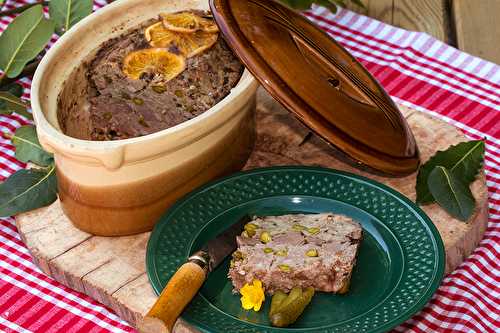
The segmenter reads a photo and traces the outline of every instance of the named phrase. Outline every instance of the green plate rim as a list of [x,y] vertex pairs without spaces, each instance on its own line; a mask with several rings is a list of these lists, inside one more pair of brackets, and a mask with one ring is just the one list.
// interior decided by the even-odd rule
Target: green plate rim
[[[418,301],[406,311],[397,317],[384,324],[376,330],[368,331],[371,333],[380,333],[385,332],[393,328],[409,319],[426,305],[440,285],[444,276],[445,268],[445,253],[444,244],[440,235],[435,225],[423,210],[403,194],[384,184],[366,177],[349,172],[339,170],[320,167],[306,166],[275,166],[273,167],[266,167],[243,171],[212,181],[190,192],[180,199],[166,211],[155,226],[148,241],[146,255],[146,269],[149,281],[156,295],[161,293],[159,277],[156,273],[153,252],[154,246],[158,241],[164,224],[171,216],[175,214],[180,207],[197,195],[221,183],[244,176],[250,176],[271,171],[291,170],[298,171],[313,171],[331,174],[335,174],[367,183],[386,192],[406,204],[408,208],[412,209],[422,220],[430,233],[434,247],[437,251],[436,255],[437,259],[432,280],[428,284],[427,290],[423,293]],[[294,329],[269,327],[264,328],[284,332],[291,332],[310,331],[310,328],[292,328]],[[199,327],[197,323],[191,322],[189,319],[183,318],[187,322],[203,332],[209,332],[209,325],[203,325],[206,327]],[[252,324],[257,327],[265,327],[257,324]],[[214,310],[221,311],[220,309],[214,308]]]

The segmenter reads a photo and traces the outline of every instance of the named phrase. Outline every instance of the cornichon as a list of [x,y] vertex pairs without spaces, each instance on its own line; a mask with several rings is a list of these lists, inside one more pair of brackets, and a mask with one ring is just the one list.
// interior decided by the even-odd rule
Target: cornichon
[[271,303],[270,320],[272,325],[278,327],[286,327],[294,323],[303,312],[304,310],[310,302],[314,294],[314,288],[309,287],[304,290],[300,288],[293,288],[289,295],[284,299],[280,303],[279,300],[282,296],[277,299],[276,303],[279,302],[277,309],[275,308],[273,312],[272,305]]
[[288,295],[284,292],[280,290],[279,290],[274,293],[274,294],[271,301],[271,305],[270,309],[269,316],[271,316],[275,313],[276,313],[280,306],[282,302],[286,299]]

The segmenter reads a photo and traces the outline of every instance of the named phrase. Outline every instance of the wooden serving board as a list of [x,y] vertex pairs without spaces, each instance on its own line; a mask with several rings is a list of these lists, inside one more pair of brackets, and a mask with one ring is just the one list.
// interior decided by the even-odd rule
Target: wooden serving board
[[[17,225],[21,236],[33,256],[33,260],[44,272],[65,285],[88,295],[111,308],[121,317],[134,325],[149,309],[157,298],[150,285],[145,270],[145,254],[149,233],[124,237],[96,237],[76,229],[62,213],[59,201],[48,207],[18,216]],[[388,178],[365,173],[337,159],[329,146],[320,139],[313,135],[261,89],[259,93],[257,119],[258,136],[255,150],[245,169],[274,165],[312,165],[328,167],[364,175],[393,187],[414,201],[416,174],[401,178]],[[472,190],[477,202],[476,212],[467,224],[454,219],[436,205],[423,206],[425,211],[436,225],[444,241],[446,252],[446,273],[451,272],[472,252],[482,238],[487,225],[488,215],[488,197],[484,174],[472,184]],[[416,138],[424,162],[437,151],[467,139],[454,127],[429,116],[400,106]],[[195,331],[180,320],[176,326],[176,332],[191,332]]]

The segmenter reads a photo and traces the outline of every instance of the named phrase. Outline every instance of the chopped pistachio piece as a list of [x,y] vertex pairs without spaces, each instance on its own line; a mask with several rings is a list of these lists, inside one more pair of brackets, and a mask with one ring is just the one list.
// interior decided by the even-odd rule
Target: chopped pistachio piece
[[272,239],[270,234],[266,231],[265,231],[261,233],[260,238],[261,242],[265,243],[265,244],[271,241]]
[[251,229],[255,230],[259,227],[256,224],[252,223],[247,223],[244,228],[246,230]]
[[235,251],[232,255],[232,257],[236,260],[243,260],[244,256],[243,258],[243,253],[240,251]]
[[281,249],[283,250],[279,250],[275,252],[275,255],[280,256],[287,256],[287,250],[285,249]]
[[142,115],[140,115],[138,121],[138,123],[144,127],[149,127],[149,126]]
[[132,102],[137,105],[143,105],[144,103],[144,101],[140,98],[135,97],[135,98],[132,99]]
[[264,253],[268,254],[274,252],[272,248],[267,247],[263,249]]
[[318,234],[320,232],[320,228],[315,227],[311,227],[307,229],[308,233],[312,234],[315,235],[313,234]]
[[167,90],[165,86],[152,86],[153,91],[154,91],[159,94],[161,94],[165,92]]
[[256,230],[254,229],[249,229],[244,231],[247,233],[248,237],[252,237],[255,236],[256,232]]
[[310,249],[312,250],[308,250],[306,253],[306,256],[311,257],[318,257],[318,251],[315,249]]
[[244,228],[249,237],[253,237],[256,233],[257,225],[256,225],[252,223],[247,223]]
[[295,224],[292,226],[292,230],[297,231],[302,231],[306,229],[307,228],[299,224]]
[[278,266],[281,271],[285,272],[289,272],[291,271],[290,266],[285,264],[282,264]]

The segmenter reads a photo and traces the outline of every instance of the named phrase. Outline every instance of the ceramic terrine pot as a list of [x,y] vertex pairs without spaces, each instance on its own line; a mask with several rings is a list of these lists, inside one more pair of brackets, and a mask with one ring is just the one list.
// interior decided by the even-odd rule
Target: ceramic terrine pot
[[[259,82],[277,100],[313,131],[361,167],[393,176],[403,176],[415,172],[420,162],[418,148],[407,122],[383,88],[353,56],[324,32],[301,15],[275,0],[122,0],[105,7],[82,21],[65,34],[45,56],[35,75],[32,90],[32,104],[41,144],[55,155],[60,197],[64,212],[79,229],[99,235],[119,235],[132,234],[151,229],[162,213],[178,198],[194,188],[212,179],[239,169],[244,165],[252,149],[255,135],[255,93]],[[197,9],[206,11],[209,7],[224,39],[247,69],[229,95],[209,110],[195,118],[168,129],[133,139],[96,142],[76,139],[63,134],[58,119],[58,97],[61,91],[78,104],[85,98],[76,84],[79,66],[99,49],[104,42],[165,13]]]
[[45,149],[54,154],[56,164],[59,194],[63,210],[75,226],[84,231],[98,235],[111,236],[132,234],[150,230],[165,211],[174,201],[196,187],[213,179],[240,169],[246,162],[253,147],[255,132],[255,98],[258,84],[249,72],[245,71],[237,84],[225,98],[213,107],[197,117],[173,127],[141,137],[114,141],[92,141],[76,139],[63,133],[58,121],[58,97],[73,72],[87,59],[94,54],[104,42],[157,17],[159,13],[176,12],[189,9],[209,10],[207,0],[121,0],[109,5],[84,19],[61,37],[43,59],[34,76],[31,99],[40,142]]

